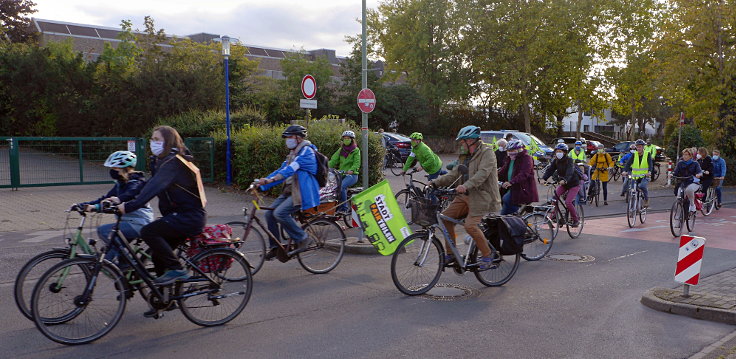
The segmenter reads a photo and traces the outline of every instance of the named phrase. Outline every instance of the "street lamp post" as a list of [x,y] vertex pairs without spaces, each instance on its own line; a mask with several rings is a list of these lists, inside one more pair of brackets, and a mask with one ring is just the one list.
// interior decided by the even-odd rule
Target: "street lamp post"
[[229,108],[230,104],[229,83],[229,67],[230,45],[230,38],[226,35],[221,37],[222,47],[222,54],[224,58],[225,91],[226,101],[226,134],[227,138],[226,143],[226,185],[232,185],[231,162],[231,140],[230,135],[231,131],[230,116],[230,112]]

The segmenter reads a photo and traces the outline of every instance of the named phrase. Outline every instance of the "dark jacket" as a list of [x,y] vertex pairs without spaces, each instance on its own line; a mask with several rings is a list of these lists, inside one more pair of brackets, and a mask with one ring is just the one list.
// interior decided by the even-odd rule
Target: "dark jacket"
[[514,161],[511,179],[508,179],[508,169],[511,162],[511,158],[507,157],[505,162],[499,171],[498,177],[501,182],[511,182],[511,203],[517,205],[530,203],[539,201],[536,183],[532,157],[527,152],[527,150],[524,150],[517,155]]
[[714,170],[711,156],[707,156],[702,158],[697,161],[702,171],[706,172],[707,170],[708,174],[703,173],[701,180],[701,184],[706,187],[712,185],[714,175],[713,174]]
[[576,172],[574,161],[570,157],[566,156],[561,159],[554,158],[550,166],[547,167],[543,176],[543,180],[546,180],[555,173],[562,178],[566,182],[564,188],[568,189],[579,185],[580,179]]
[[[679,185],[686,186],[694,182],[694,178],[692,176],[702,172],[699,163],[693,159],[689,164],[681,160],[677,164],[672,176],[679,177],[690,177],[685,180],[680,180]],[[676,195],[679,186],[675,186],[674,191]]]
[[495,150],[495,154],[497,161],[497,165],[500,169],[504,165],[508,156],[506,151]]
[[[129,173],[127,181],[120,180],[116,180],[114,187],[109,190],[107,194],[95,200],[87,202],[81,203],[83,205],[94,205],[99,204],[104,199],[112,197],[116,197],[122,202],[126,202],[131,200],[137,196],[144,186],[146,182],[144,174],[138,171]],[[153,211],[146,202],[142,207],[137,210],[131,212],[127,212],[123,215],[121,221],[140,226],[145,225],[153,221]]]
[[[165,158],[152,157],[151,166],[151,172],[152,176],[136,198],[125,203],[125,213],[138,209],[150,201],[153,197],[157,196],[159,200],[159,210],[163,216],[162,220],[188,236],[193,236],[201,233],[206,223],[206,212],[202,206],[194,173],[176,157],[177,150],[173,149]],[[194,159],[188,153],[182,156],[190,162]]]

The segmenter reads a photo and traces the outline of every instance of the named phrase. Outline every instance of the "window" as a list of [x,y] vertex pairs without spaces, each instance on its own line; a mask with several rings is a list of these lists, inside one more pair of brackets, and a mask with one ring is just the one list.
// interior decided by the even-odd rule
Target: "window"
[[585,132],[589,132],[589,125],[584,125],[583,127],[583,131]]

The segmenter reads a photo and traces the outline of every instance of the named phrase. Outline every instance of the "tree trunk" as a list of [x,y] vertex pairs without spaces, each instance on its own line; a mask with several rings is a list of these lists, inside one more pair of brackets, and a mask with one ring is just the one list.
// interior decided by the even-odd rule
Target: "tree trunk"
[[581,137],[581,127],[583,119],[583,111],[581,107],[580,102],[577,103],[578,111],[578,116],[576,132],[577,134],[576,136],[579,140]]
[[530,105],[526,102],[523,106],[522,111],[524,119],[525,131],[525,132],[530,133],[531,133],[531,122]]

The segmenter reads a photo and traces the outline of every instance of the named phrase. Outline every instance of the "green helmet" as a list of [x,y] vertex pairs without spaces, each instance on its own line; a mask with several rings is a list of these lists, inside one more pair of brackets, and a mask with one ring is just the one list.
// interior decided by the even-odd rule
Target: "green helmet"
[[413,132],[409,137],[410,139],[419,140],[423,140],[423,136],[422,133],[418,132]]
[[476,139],[480,138],[480,128],[476,126],[470,125],[469,126],[463,127],[459,132],[457,136],[456,140],[469,139]]

